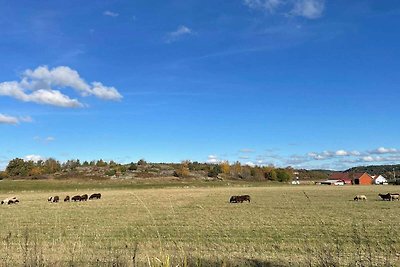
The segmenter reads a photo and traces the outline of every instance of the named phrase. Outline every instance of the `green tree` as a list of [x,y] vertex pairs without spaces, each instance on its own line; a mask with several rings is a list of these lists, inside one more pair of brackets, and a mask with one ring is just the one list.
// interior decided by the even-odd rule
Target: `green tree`
[[277,177],[278,181],[283,182],[287,182],[291,180],[291,175],[288,170],[282,169],[278,169],[277,172]]

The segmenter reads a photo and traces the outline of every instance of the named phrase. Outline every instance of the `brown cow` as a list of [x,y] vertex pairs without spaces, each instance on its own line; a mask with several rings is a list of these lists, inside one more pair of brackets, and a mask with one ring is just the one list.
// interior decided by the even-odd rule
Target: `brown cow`
[[88,200],[88,196],[89,195],[85,194],[81,196],[81,201],[87,201]]
[[77,196],[73,196],[71,199],[71,201],[77,202],[75,201],[81,201],[81,196],[79,195],[75,195]]
[[70,197],[68,195],[64,198],[64,202],[69,202],[70,201]]
[[100,199],[101,198],[101,194],[99,193],[95,193],[91,195],[90,194],[89,200],[96,199]]

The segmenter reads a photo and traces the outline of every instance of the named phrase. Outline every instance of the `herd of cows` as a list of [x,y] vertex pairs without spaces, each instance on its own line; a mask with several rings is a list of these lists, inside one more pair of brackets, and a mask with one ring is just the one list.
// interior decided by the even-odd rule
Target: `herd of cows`
[[[101,193],[94,193],[89,196],[86,194],[80,195],[76,195],[72,197],[68,196],[68,195],[64,198],[64,202],[77,202],[90,200],[101,199]],[[231,196],[229,202],[232,203],[242,203],[246,201],[250,203],[251,199],[250,195],[235,195]],[[399,193],[389,193],[385,194],[377,194],[383,201],[395,201],[395,200],[399,201],[400,197]],[[1,204],[16,204],[20,202],[16,196],[11,198],[7,198],[1,201]],[[48,198],[48,202],[57,203],[60,201],[60,197],[56,195],[57,196],[51,196]],[[366,201],[367,197],[364,195],[357,195],[354,197],[354,201]]]
[[[396,200],[399,201],[399,193],[389,193],[385,194],[378,194],[379,197],[384,201],[392,201]],[[366,201],[367,199],[368,198],[364,195],[357,195],[354,197],[354,201]]]
[[[76,195],[70,198],[71,197],[67,195],[64,199],[64,202],[70,202],[68,201],[77,202],[90,200],[101,199],[101,193],[94,193],[89,196],[86,194],[80,195]],[[16,204],[20,202],[17,197],[13,197],[11,198],[7,198],[1,201],[1,204],[5,204],[9,205],[12,204]],[[56,195],[57,196],[51,196],[48,198],[48,202],[54,203],[58,203],[60,201],[60,197]]]

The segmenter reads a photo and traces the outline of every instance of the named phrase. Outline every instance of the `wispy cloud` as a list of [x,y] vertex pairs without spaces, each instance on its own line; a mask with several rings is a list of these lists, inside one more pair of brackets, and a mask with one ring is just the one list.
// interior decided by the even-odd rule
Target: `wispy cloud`
[[181,37],[185,35],[189,35],[193,34],[192,30],[186,26],[182,25],[181,25],[174,31],[167,33],[165,41],[168,43],[171,43],[176,41],[181,38]]
[[253,153],[256,151],[254,149],[244,148],[245,149],[240,149],[239,152],[242,153]]
[[369,151],[370,154],[389,154],[400,153],[400,150],[394,148],[390,148],[380,147],[379,148]]
[[293,9],[292,10],[291,14],[304,17],[310,19],[316,19],[322,16],[325,7],[325,3],[324,0],[299,0],[301,1],[296,1],[296,2]]
[[8,96],[26,102],[30,102],[71,108],[82,107],[86,106],[77,99],[73,99],[60,91],[70,87],[81,94],[80,95],[84,97],[93,95],[98,98],[106,100],[118,100],[122,99],[122,95],[113,87],[108,87],[99,82],[92,82],[91,86],[82,79],[77,71],[65,66],[61,66],[50,69],[46,66],[40,66],[33,70],[27,69],[22,75],[21,81],[8,81],[0,83],[0,96]]
[[28,161],[32,161],[36,162],[40,160],[45,160],[45,158],[39,155],[33,154],[29,154],[31,155],[26,155],[24,158],[24,160]]
[[217,155],[209,155],[207,161],[207,163],[211,163],[213,164],[220,163],[221,161],[218,157]]
[[21,122],[31,122],[33,121],[31,117],[29,116],[18,117],[10,116],[0,113],[0,124],[11,124],[15,125],[20,123]]
[[259,10],[264,10],[271,14],[279,14],[287,16],[296,16],[303,17],[309,19],[315,19],[320,18],[323,14],[325,7],[325,0],[244,0],[243,3],[247,6],[252,9]]
[[103,14],[103,15],[113,17],[118,17],[119,15],[119,13],[114,12],[107,10],[108,11],[104,11]]
[[51,136],[48,136],[43,138],[39,136],[35,136],[33,139],[38,142],[41,143],[47,144],[48,143],[55,141],[55,137]]

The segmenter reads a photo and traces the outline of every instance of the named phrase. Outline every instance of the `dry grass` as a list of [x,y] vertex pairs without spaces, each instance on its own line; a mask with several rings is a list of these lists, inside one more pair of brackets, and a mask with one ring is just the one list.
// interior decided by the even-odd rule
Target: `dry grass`
[[[21,203],[13,206],[0,206],[0,242],[0,266],[178,266],[229,266],[234,265],[251,266],[384,266],[400,266],[400,229],[399,224],[400,202],[388,202],[378,201],[378,192],[396,191],[398,187],[360,186],[337,187],[321,186],[240,187],[206,188],[128,189],[104,189],[88,188],[77,190],[49,192],[44,189],[31,192],[15,189],[13,193],[1,193],[0,197],[4,198],[12,194],[20,197]],[[51,204],[46,201],[49,195],[73,195],[77,193],[93,193],[99,191],[103,194],[103,199],[79,203],[63,203]],[[238,194],[249,194],[252,198],[252,203],[228,204],[229,197]],[[368,202],[355,202],[351,199],[357,194],[366,194]]]

